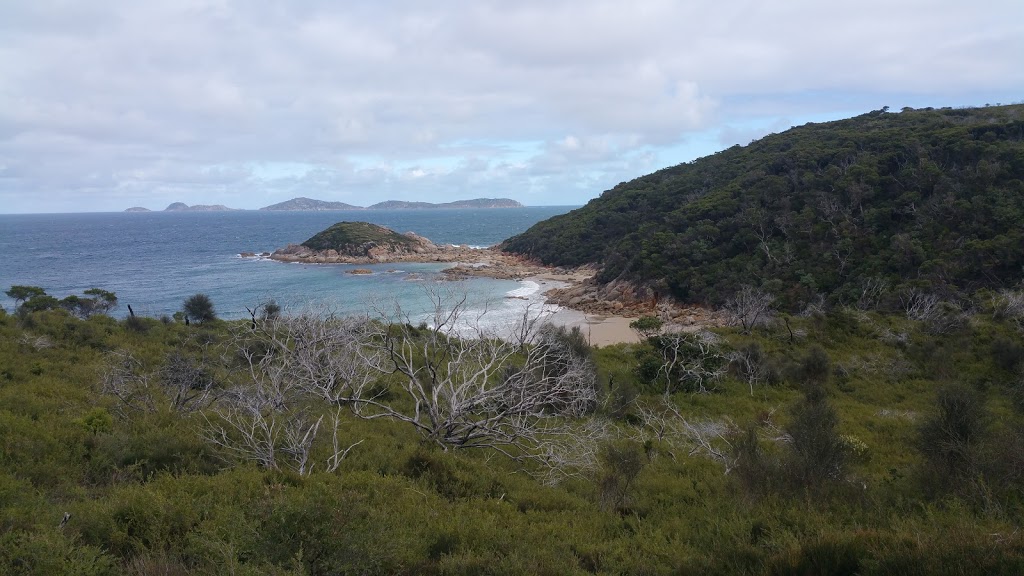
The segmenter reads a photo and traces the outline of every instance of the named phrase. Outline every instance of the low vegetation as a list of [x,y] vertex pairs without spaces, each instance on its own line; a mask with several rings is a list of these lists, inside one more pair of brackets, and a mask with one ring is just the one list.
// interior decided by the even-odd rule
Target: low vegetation
[[37,294],[24,293],[16,311],[0,312],[0,574],[587,574],[763,573],[770,574],[1016,574],[1024,570],[1024,538],[1019,531],[1024,502],[1024,299],[1018,291],[979,292],[969,299],[889,313],[826,304],[790,316],[763,309],[755,322],[737,319],[735,327],[686,334],[665,323],[638,322],[643,343],[591,348],[581,332],[537,326],[511,341],[447,331],[460,305],[441,306],[432,322],[414,325],[404,317],[337,318],[324,311],[290,311],[258,305],[246,321],[190,323],[139,317],[82,316],[62,306],[24,308]]

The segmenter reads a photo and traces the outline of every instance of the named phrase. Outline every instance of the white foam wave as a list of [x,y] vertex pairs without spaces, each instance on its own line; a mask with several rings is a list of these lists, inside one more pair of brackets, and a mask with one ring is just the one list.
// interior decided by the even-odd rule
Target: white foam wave
[[512,298],[521,298],[528,297],[537,293],[541,286],[536,282],[528,280],[520,281],[520,287],[506,293],[506,296]]

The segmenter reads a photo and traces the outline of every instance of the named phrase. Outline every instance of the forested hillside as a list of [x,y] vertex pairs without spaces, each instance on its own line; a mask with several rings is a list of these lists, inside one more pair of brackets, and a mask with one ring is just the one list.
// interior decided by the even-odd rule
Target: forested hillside
[[752,285],[775,295],[781,304],[795,307],[823,295],[836,302],[854,302],[869,285],[886,285],[892,294],[923,286],[943,294],[1011,286],[1021,279],[1024,251],[1024,105],[966,109],[880,110],[842,121],[802,126],[617,185],[580,209],[540,223],[504,243],[504,249],[557,265],[600,264],[599,281],[628,279],[685,302],[721,304],[743,285]]

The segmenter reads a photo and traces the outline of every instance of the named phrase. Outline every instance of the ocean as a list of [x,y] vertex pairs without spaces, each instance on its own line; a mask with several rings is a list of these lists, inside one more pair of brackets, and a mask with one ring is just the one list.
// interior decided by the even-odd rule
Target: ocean
[[[240,257],[240,252],[269,252],[291,243],[300,243],[338,221],[369,221],[400,232],[413,231],[436,242],[482,247],[494,245],[540,221],[571,210],[571,206],[498,209],[462,209],[282,212],[265,211],[110,213],[0,215],[0,305],[10,312],[14,302],[1,293],[13,285],[40,286],[57,299],[95,287],[117,293],[119,304],[113,315],[124,317],[129,303],[137,315],[156,317],[175,314],[187,297],[200,292],[211,297],[219,317],[226,319],[246,318],[247,309],[272,299],[288,311],[325,308],[341,314],[375,313],[400,307],[412,321],[429,321],[431,294],[466,295],[471,317],[487,310],[481,322],[493,326],[511,323],[522,315],[526,306],[538,311],[543,300],[537,283],[477,278],[455,281],[441,280],[442,264],[324,265],[295,264]],[[372,269],[371,276],[345,273],[355,267]]]

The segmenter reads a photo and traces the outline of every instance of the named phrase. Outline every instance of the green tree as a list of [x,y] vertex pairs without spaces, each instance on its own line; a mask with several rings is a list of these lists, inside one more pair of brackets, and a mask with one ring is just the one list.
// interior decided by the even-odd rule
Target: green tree
[[116,307],[119,302],[115,293],[98,288],[91,288],[84,291],[85,295],[90,296],[91,306],[91,314],[105,314]]
[[43,288],[35,286],[17,285],[12,285],[10,289],[5,292],[7,296],[15,300],[15,308],[17,309],[24,302],[34,297],[45,295],[45,291]]
[[60,301],[50,295],[42,294],[31,297],[26,301],[17,309],[22,313],[27,313],[55,309],[60,306]]
[[60,306],[72,314],[81,318],[85,319],[97,314],[104,314],[117,305],[117,298],[114,293],[97,288],[90,288],[83,293],[92,297],[81,297],[76,295],[72,295],[60,300]]
[[184,300],[182,311],[187,319],[193,320],[199,323],[209,322],[217,319],[213,303],[209,296],[201,293],[198,293]]
[[629,323],[629,327],[639,335],[643,339],[648,339],[657,335],[661,332],[664,322],[660,319],[653,316],[643,316]]

